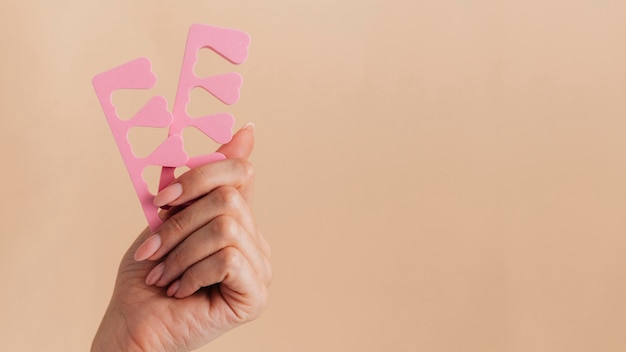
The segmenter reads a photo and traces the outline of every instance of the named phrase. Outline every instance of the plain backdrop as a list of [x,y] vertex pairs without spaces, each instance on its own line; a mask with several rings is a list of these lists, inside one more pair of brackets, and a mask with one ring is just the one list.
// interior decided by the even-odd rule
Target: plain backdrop
[[[125,92],[113,96],[120,112],[129,116],[151,96],[158,93],[173,101],[188,27],[195,22],[241,29],[253,36],[249,61],[233,68],[207,51],[201,52],[197,72],[206,75],[235,70],[244,76],[241,102],[228,108],[201,91],[192,92],[192,114],[225,110],[235,114],[238,128],[250,120],[257,125],[257,145],[252,159],[258,174],[254,207],[259,227],[272,243],[275,276],[269,308],[260,319],[231,332],[201,350],[212,351],[626,351],[626,2],[617,0],[454,0],[386,1],[381,0],[241,1],[3,0],[0,15],[1,196],[0,220],[0,351],[86,351],[110,297],[119,259],[146,222],[90,82],[95,74],[141,56],[149,57],[160,82],[150,92]],[[148,153],[166,133],[162,130],[130,134],[139,153]],[[192,154],[212,151],[215,145],[190,131],[187,144]]]

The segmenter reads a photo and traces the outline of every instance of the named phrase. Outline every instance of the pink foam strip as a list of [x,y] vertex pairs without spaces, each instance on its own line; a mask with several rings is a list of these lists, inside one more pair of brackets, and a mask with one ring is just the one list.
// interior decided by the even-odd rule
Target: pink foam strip
[[[173,108],[174,121],[170,127],[169,134],[182,136],[183,131],[186,127],[194,126],[219,143],[228,143],[232,137],[232,129],[234,125],[234,118],[229,114],[220,114],[207,116],[199,119],[192,118],[187,112],[189,102],[192,89],[202,87],[226,104],[233,104],[238,101],[242,80],[240,75],[236,73],[230,73],[204,78],[197,77],[194,72],[194,67],[198,59],[197,55],[199,50],[203,48],[209,48],[229,61],[236,64],[242,63],[247,58],[250,39],[248,34],[241,31],[200,24],[194,24],[190,28],[185,49],[179,82]],[[161,175],[159,189],[163,189],[174,180],[174,169],[163,167]]]
[[218,143],[223,144],[229,142],[232,137],[232,124],[234,120],[233,116],[228,113],[220,113],[193,119],[190,125],[195,127],[204,133],[209,137]]
[[240,88],[242,84],[242,77],[237,73],[232,72],[224,74],[217,75],[201,79],[197,79],[189,85],[196,87],[200,87],[204,89],[221,101],[226,104],[229,105],[236,103],[239,99],[240,95]]
[[[225,113],[214,114],[195,119],[189,116],[186,111],[192,89],[200,86],[225,104],[233,104],[239,100],[239,92],[242,82],[241,76],[235,72],[203,78],[196,77],[193,71],[198,51],[203,48],[209,48],[236,65],[241,63],[247,58],[250,39],[246,33],[235,30],[199,24],[195,24],[190,28],[172,114],[169,112],[166,99],[160,96],[153,97],[128,121],[121,120],[111,100],[113,93],[119,89],[148,89],[153,87],[156,82],[156,77],[152,72],[150,60],[143,58],[139,58],[95,76],[92,83],[123,159],[149,225],[153,232],[162,223],[157,214],[159,209],[152,204],[154,195],[149,192],[148,186],[143,177],[143,170],[150,165],[163,166],[159,189],[169,184],[174,178],[175,167],[187,166],[193,168],[211,162],[225,159],[224,154],[214,153],[196,157],[190,159],[184,150],[183,131],[186,127],[195,127],[219,143],[226,143],[231,140],[234,121],[232,115]],[[147,157],[139,159],[133,152],[128,137],[129,129],[136,127],[169,127],[168,138]]]
[[188,168],[193,168],[210,163],[215,161],[224,160],[227,158],[222,154],[220,153],[210,153],[212,154],[208,154],[191,158],[189,160],[187,164]]
[[140,58],[95,76],[92,82],[98,98],[138,197],[145,215],[151,228],[156,228],[161,222],[158,216],[158,208],[152,204],[153,197],[143,176],[143,171],[147,165],[165,165],[175,167],[186,165],[188,157],[182,148],[182,140],[176,136],[167,139],[156,151],[146,158],[139,158],[133,153],[131,144],[128,139],[128,131],[134,127],[166,127],[171,124],[173,119],[167,108],[167,103],[165,98],[158,96],[151,99],[134,117],[127,121],[121,120],[112,102],[112,94],[119,89],[149,89],[156,83],[156,76],[152,73],[150,61],[145,58]]
[[170,112],[168,111],[167,102],[165,98],[161,96],[154,96],[133,118],[133,123],[140,126],[151,127],[158,127],[162,128],[167,127],[171,124],[173,118]]
[[[201,79],[194,74],[194,67],[197,62],[198,51],[203,48],[209,48],[233,63],[242,63],[247,57],[250,38],[246,33],[241,31],[199,24],[193,24],[189,30],[182,67],[173,108],[174,121],[170,127],[169,135],[181,135],[185,127],[192,125],[192,117],[187,114],[187,109],[192,89],[196,87],[202,87],[221,100],[228,104],[233,104],[238,100],[241,83],[241,78],[238,74],[233,73]],[[234,120],[228,133],[232,135]]]

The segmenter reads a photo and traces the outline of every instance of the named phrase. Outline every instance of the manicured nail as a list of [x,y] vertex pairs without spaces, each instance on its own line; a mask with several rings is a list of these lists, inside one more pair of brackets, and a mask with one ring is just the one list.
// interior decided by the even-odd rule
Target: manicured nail
[[160,234],[154,234],[141,244],[139,248],[135,251],[134,259],[137,261],[142,261],[147,259],[156,253],[161,246],[162,242]]
[[172,297],[177,293],[180,288],[181,284],[180,280],[177,280],[171,284],[166,293],[168,295],[166,296]]
[[150,271],[146,278],[146,284],[150,286],[153,285],[158,282],[163,275],[164,271],[164,262],[161,262]]
[[256,128],[255,124],[253,122],[249,122],[243,126],[242,129],[242,130],[247,129],[254,133]]
[[182,185],[179,183],[175,183],[168,186],[162,190],[154,197],[153,202],[154,206],[160,207],[170,203],[178,198],[182,195],[183,191]]

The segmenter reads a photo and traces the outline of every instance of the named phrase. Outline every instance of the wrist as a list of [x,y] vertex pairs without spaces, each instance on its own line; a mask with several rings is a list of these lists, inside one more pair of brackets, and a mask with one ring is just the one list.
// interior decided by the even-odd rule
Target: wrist
[[121,352],[142,352],[145,350],[140,347],[129,332],[126,322],[126,320],[120,312],[109,307],[102,320],[95,336],[92,342],[91,348],[91,352]]

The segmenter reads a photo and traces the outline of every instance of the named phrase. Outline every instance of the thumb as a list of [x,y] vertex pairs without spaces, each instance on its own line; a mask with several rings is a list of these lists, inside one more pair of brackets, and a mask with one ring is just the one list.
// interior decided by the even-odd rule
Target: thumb
[[218,148],[217,152],[224,154],[229,159],[247,159],[250,155],[254,145],[254,138],[255,124],[249,122],[236,133],[232,137],[231,141]]

